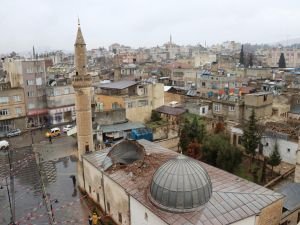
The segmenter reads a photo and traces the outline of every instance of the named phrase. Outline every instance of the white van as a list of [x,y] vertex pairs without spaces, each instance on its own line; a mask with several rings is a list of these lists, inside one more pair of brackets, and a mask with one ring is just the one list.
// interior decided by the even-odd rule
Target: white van
[[7,149],[8,149],[9,145],[8,141],[4,140],[0,141],[0,150]]
[[51,129],[50,128],[50,132],[47,132],[46,135],[48,138],[49,136],[54,137],[59,136],[61,133],[60,128],[56,127]]

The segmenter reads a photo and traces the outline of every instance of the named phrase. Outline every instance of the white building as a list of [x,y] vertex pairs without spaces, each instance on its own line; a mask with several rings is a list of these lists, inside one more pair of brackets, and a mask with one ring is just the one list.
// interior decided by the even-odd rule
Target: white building
[[162,147],[157,144],[145,140],[135,141],[124,141],[110,148],[83,156],[84,191],[100,206],[104,213],[109,214],[117,224],[128,225],[198,225],[202,224],[219,225],[231,224],[240,225],[278,225],[281,219],[283,200],[283,196],[271,190],[245,180],[226,172]]

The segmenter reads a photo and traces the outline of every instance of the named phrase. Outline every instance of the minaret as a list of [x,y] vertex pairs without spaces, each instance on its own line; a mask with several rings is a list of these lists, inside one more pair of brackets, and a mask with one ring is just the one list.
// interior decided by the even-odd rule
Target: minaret
[[78,152],[78,157],[81,162],[82,155],[94,150],[93,138],[92,127],[92,122],[91,99],[91,87],[92,81],[91,77],[87,72],[87,67],[86,46],[81,30],[79,20],[78,21],[78,28],[77,35],[75,43],[75,66],[76,74],[73,78],[72,84],[75,90],[75,99],[76,121],[77,132]]

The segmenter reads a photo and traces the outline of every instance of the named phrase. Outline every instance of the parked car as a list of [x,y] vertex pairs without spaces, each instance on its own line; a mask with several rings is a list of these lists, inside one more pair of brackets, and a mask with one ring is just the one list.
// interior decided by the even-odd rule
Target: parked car
[[19,136],[21,134],[21,130],[19,129],[13,129],[15,130],[11,130],[5,135],[8,137]]
[[48,136],[54,137],[59,136],[61,133],[60,128],[56,127],[51,129],[50,130],[50,131],[46,133],[46,137],[50,137]]
[[67,125],[63,127],[63,132],[65,133],[73,128],[73,125]]
[[9,145],[9,142],[5,140],[1,140],[3,141],[0,141],[0,150],[7,149],[8,149]]

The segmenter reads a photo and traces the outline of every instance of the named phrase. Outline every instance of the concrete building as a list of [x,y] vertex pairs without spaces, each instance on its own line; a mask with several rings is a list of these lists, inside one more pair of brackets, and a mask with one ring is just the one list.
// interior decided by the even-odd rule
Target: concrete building
[[281,53],[284,53],[286,64],[287,67],[294,67],[292,68],[299,67],[300,65],[300,49],[292,48],[270,48],[272,49],[267,49],[262,52],[263,56],[264,54],[263,60],[263,64],[265,64],[271,67],[278,67],[278,64]]
[[163,84],[159,83],[150,83],[144,82],[126,81],[125,80],[116,82],[105,84],[95,86],[95,103],[100,109],[105,111],[120,108],[126,108],[126,118],[131,121],[136,122],[144,122],[150,119],[151,114],[152,110],[164,104],[164,89]]
[[4,61],[4,69],[6,73],[12,88],[16,87],[20,87],[24,88],[27,119],[27,127],[33,127],[40,126],[48,122],[47,113],[48,113],[47,108],[46,94],[45,90],[46,84],[46,61],[43,59],[31,59],[27,60],[19,59],[6,58]]
[[248,94],[244,96],[245,109],[244,113],[244,119],[248,120],[253,110],[255,111],[255,115],[258,120],[269,118],[272,116],[272,109],[273,97],[272,93],[268,92],[258,92],[256,93]]
[[46,88],[47,100],[49,120],[49,124],[54,125],[56,124],[67,123],[74,121],[76,113],[75,112],[75,92],[73,87],[68,80],[62,80],[54,81]]
[[72,82],[75,92],[75,102],[76,120],[77,132],[78,154],[79,160],[81,160],[81,156],[89,152],[94,150],[92,124],[91,96],[91,87],[92,81],[91,77],[87,72],[87,68],[86,45],[81,31],[80,24],[78,24],[78,28],[77,35],[75,43],[75,66],[76,74],[73,78]]
[[278,225],[282,214],[283,196],[268,189],[240,178],[221,170],[177,153],[145,140],[134,141],[124,141],[112,147],[83,156],[84,184],[83,188],[92,199],[100,206],[104,213],[110,215],[116,224],[129,225],[153,224],[158,225],[201,224],[224,225],[228,224],[241,225]]
[[24,93],[23,89],[19,87],[20,88],[11,88],[10,83],[0,83],[0,136],[4,136],[8,131],[17,128],[23,130],[26,126],[25,120],[26,116],[25,100]]

